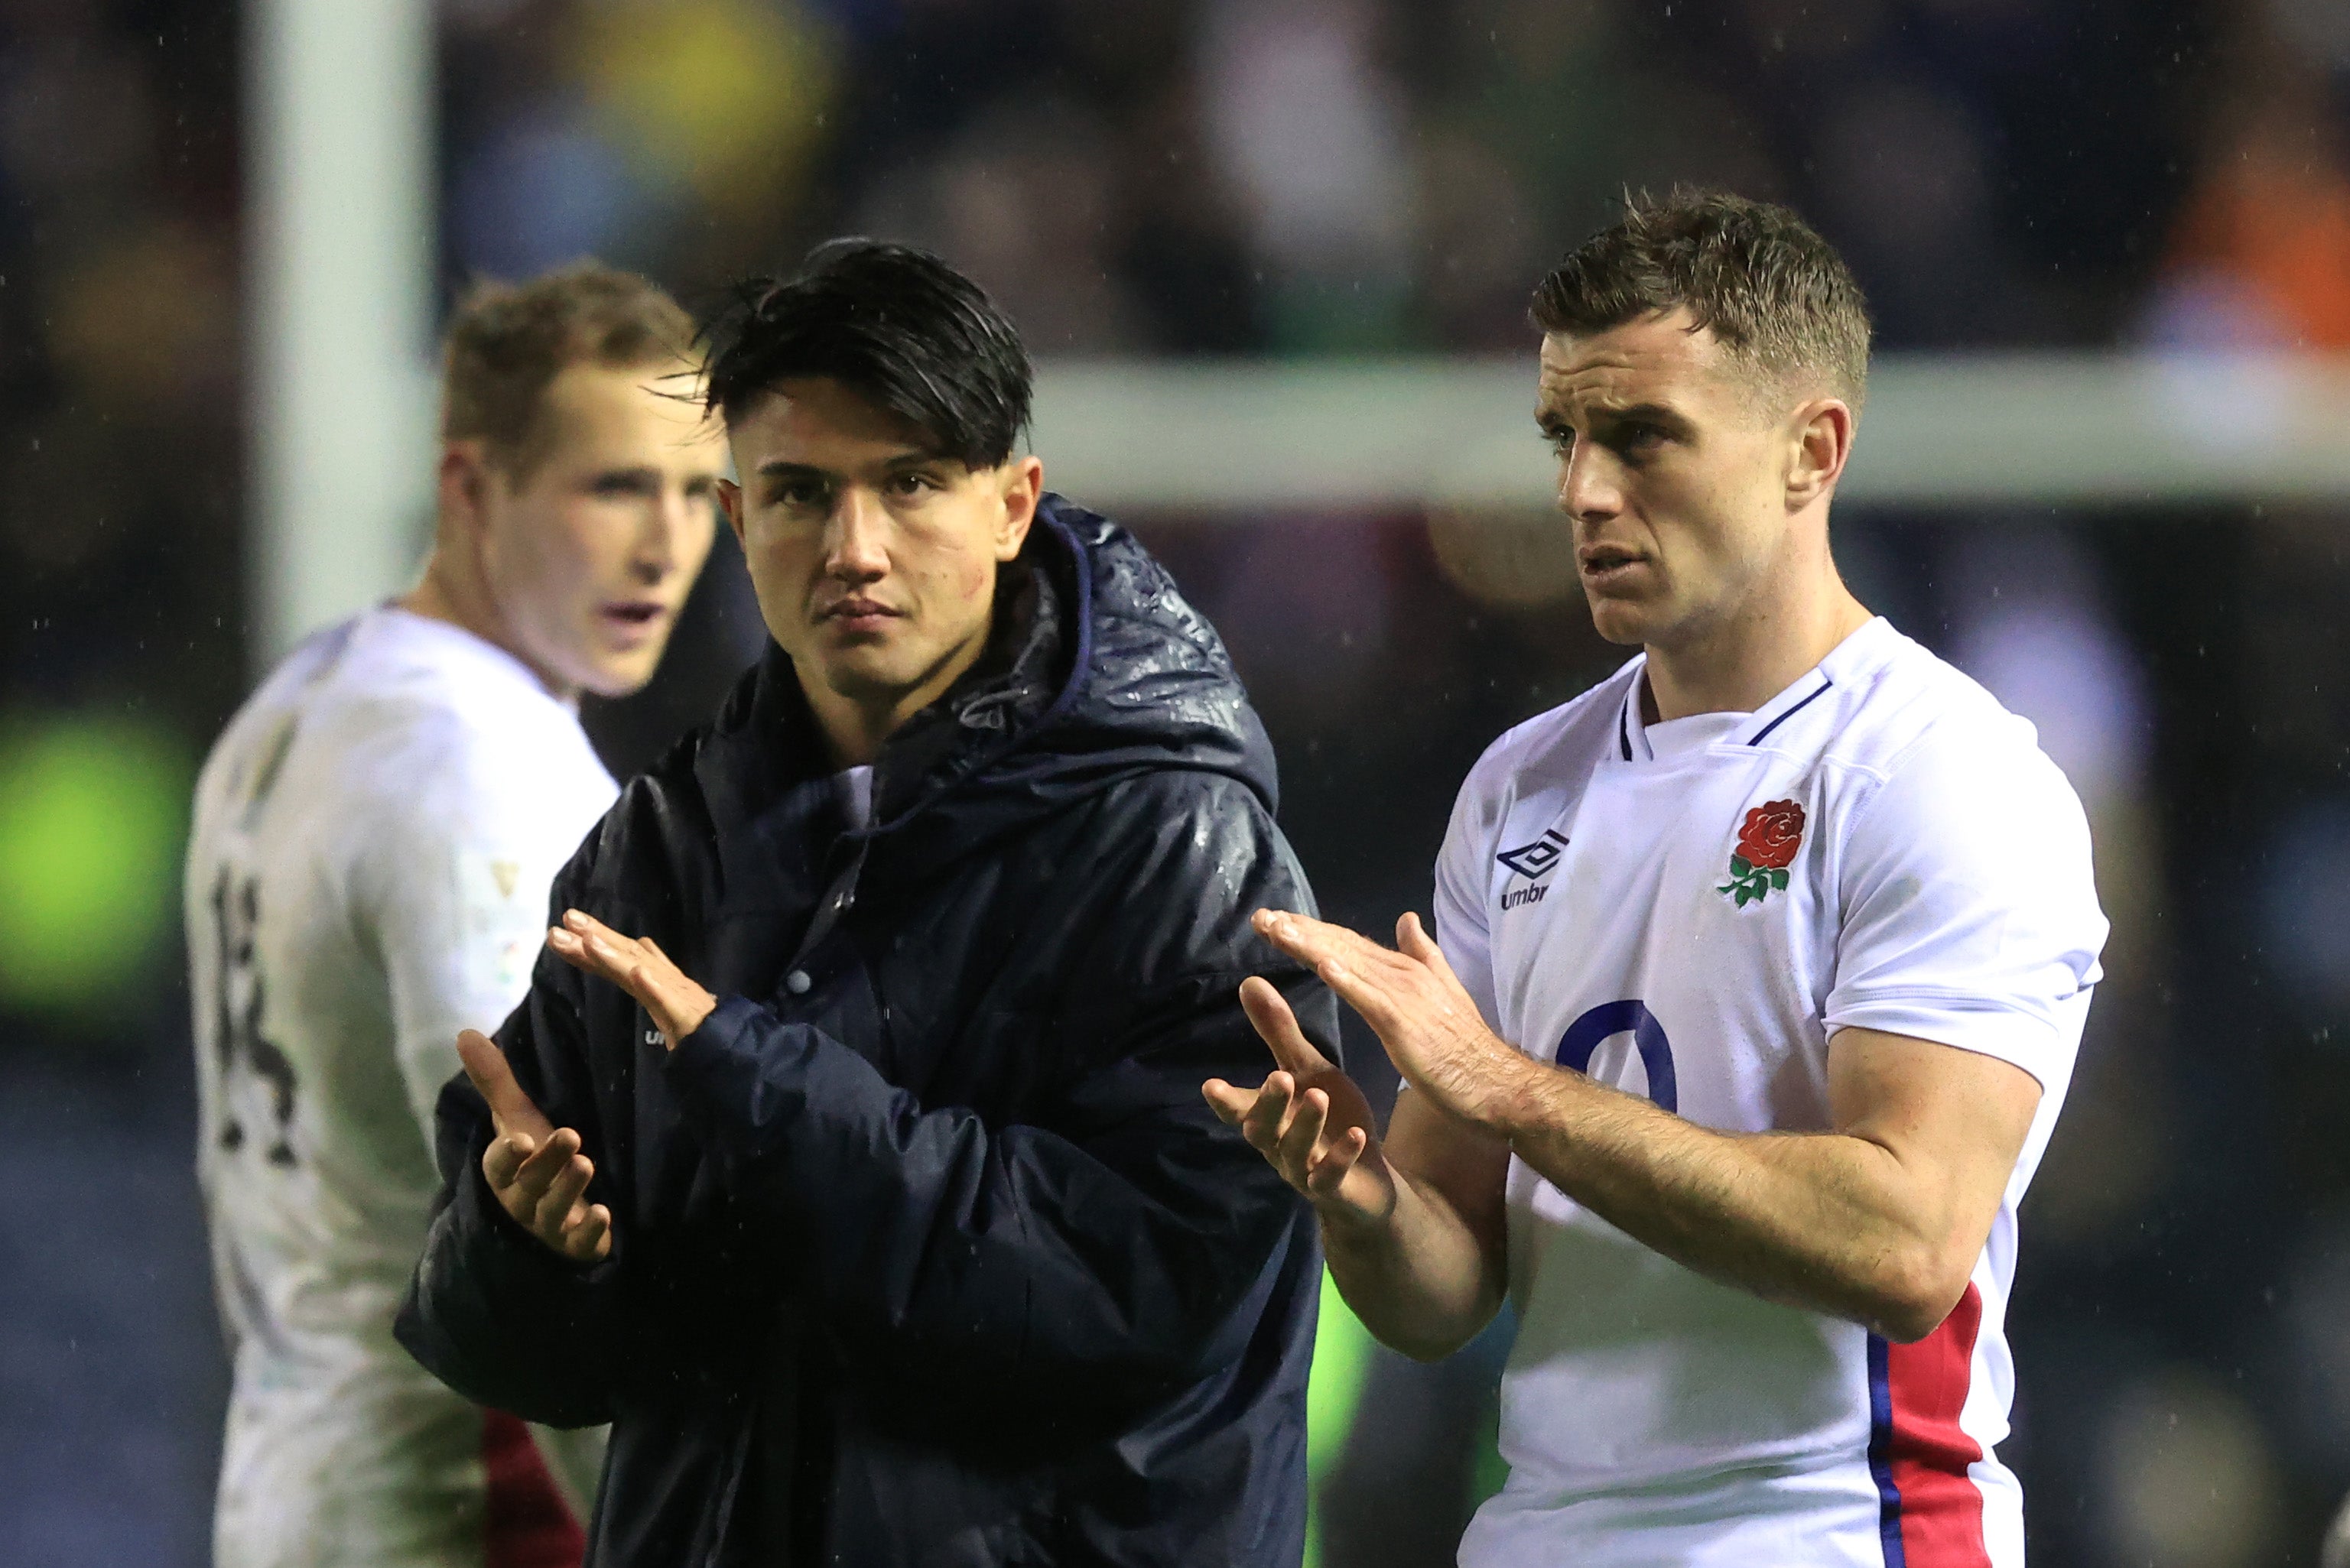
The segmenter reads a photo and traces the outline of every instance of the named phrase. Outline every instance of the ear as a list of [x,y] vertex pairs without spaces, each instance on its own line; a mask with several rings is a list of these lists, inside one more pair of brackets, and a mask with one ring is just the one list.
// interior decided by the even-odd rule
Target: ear
[[437,472],[436,514],[437,531],[444,536],[476,537],[482,528],[486,510],[486,493],[494,477],[484,442],[471,438],[443,441]]
[[1040,460],[1029,454],[1006,463],[1001,471],[1004,477],[1003,493],[1003,509],[994,553],[998,562],[1009,562],[1018,555],[1033,523],[1042,493],[1043,466]]
[[1790,421],[1790,460],[1786,478],[1786,507],[1790,513],[1800,511],[1831,495],[1849,457],[1856,423],[1850,406],[1839,399],[1826,398],[1814,400],[1796,411]]
[[720,506],[739,545],[744,545],[743,496],[740,486],[735,481],[721,477],[717,483],[716,493]]

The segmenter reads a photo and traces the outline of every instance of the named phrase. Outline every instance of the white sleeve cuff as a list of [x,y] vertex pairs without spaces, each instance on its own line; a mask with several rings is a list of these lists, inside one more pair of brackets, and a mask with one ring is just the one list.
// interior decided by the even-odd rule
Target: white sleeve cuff
[[[2079,1033],[2033,1010],[2012,1006],[1981,995],[1936,994],[1912,990],[1877,997],[1832,998],[1824,1021],[1829,1036],[1845,1028],[1861,1028],[1938,1044],[2004,1061],[2031,1075],[2044,1089],[2064,1085],[2069,1077]],[[2089,993],[2085,987],[2064,1006],[2085,1008]]]

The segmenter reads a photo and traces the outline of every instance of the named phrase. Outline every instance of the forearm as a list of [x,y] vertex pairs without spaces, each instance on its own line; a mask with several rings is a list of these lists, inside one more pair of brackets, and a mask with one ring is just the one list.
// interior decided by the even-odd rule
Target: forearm
[[1502,1259],[1438,1191],[1397,1169],[1395,1210],[1383,1220],[1372,1223],[1326,1214],[1321,1228],[1328,1265],[1342,1295],[1367,1329],[1382,1343],[1416,1359],[1431,1362],[1457,1351],[1493,1319],[1505,1289]]
[[1951,1241],[1888,1148],[1862,1137],[1838,1133],[1732,1135],[1713,1131],[1574,1073],[1530,1062],[1492,1118],[1519,1158],[1564,1193],[1637,1240],[1698,1272],[1770,1299],[1857,1321],[1894,1339],[1911,1340],[1931,1331],[1956,1297],[1946,1273]]

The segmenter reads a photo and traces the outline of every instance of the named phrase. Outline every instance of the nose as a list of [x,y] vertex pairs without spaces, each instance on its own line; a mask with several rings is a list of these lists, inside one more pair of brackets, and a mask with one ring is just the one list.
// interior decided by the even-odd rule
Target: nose
[[649,587],[658,586],[679,568],[683,539],[694,523],[694,508],[707,504],[687,494],[682,483],[663,483],[651,505],[645,509],[643,525],[638,532],[630,564],[640,581]]
[[887,575],[889,565],[886,549],[887,512],[879,496],[860,483],[842,487],[827,522],[825,563],[826,573],[836,579],[854,583],[870,583]]
[[1588,440],[1577,440],[1560,461],[1557,497],[1558,509],[1574,521],[1600,521],[1616,515],[1623,510],[1623,496],[1616,458],[1598,443]]

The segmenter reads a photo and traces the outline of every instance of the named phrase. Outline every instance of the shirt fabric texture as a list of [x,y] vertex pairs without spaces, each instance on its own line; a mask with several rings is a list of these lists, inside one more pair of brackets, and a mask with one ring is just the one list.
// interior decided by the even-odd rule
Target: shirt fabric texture
[[[618,792],[570,711],[513,658],[455,626],[384,607],[317,636],[293,653],[244,704],[216,744],[199,782],[187,867],[186,906],[200,1096],[199,1170],[234,1379],[216,1512],[215,1559],[224,1568],[288,1568],[356,1561],[417,1568],[546,1561],[545,1542],[577,1529],[559,1514],[518,1422],[496,1422],[432,1378],[392,1339],[391,1324],[439,1188],[432,1156],[432,1106],[457,1062],[457,1031],[494,1025],[523,994],[542,938],[547,885]],[[600,1454],[594,1434],[541,1436],[570,1505],[584,1518]]]

